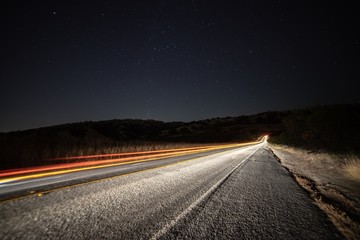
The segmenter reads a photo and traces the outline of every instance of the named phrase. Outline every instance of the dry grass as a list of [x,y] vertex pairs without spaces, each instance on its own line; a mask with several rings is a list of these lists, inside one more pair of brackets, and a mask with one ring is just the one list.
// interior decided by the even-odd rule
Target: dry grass
[[350,156],[346,158],[345,166],[344,167],[344,171],[347,175],[348,177],[358,181],[360,181],[360,157],[359,157],[355,155],[350,155]]
[[328,168],[338,168],[340,173],[351,180],[360,181],[360,156],[355,154],[331,154],[326,152],[318,151],[310,151],[298,148],[296,148],[284,145],[272,144],[271,147],[275,149],[283,150],[287,152],[295,155],[303,161],[301,165],[307,164],[311,164],[311,168],[314,169],[327,167]]
[[280,149],[285,150],[289,152],[293,153],[297,152],[295,150],[295,148],[285,145],[282,144],[270,143],[271,148]]

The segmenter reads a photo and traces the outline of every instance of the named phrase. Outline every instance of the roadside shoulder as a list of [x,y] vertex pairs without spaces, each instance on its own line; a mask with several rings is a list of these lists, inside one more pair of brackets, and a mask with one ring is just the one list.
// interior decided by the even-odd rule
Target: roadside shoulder
[[327,214],[329,218],[339,230],[349,239],[360,239],[360,181],[346,176],[345,170],[340,161],[336,160],[336,156],[324,153],[309,153],[301,149],[292,148],[282,145],[278,145],[270,144],[269,146],[274,156],[293,176],[297,183],[303,187],[310,195],[317,206]]

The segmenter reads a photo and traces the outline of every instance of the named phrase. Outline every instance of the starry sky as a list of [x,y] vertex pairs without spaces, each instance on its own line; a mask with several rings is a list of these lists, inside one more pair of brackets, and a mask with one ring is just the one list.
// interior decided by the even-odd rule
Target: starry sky
[[217,117],[246,115],[272,110],[284,110],[322,104],[347,103],[359,103],[360,58],[359,9],[356,1],[213,1],[209,0],[125,1],[63,1],[11,1],[11,5],[2,8],[1,21],[1,59],[0,132],[19,130],[72,122],[130,118],[151,119],[166,121],[189,121]]

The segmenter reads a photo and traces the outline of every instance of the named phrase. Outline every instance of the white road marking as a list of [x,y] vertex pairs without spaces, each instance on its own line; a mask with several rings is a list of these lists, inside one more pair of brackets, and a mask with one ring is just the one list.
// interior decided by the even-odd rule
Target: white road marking
[[26,184],[28,183],[41,181],[53,179],[60,178],[62,177],[62,175],[58,175],[58,176],[47,177],[43,178],[28,180],[19,182],[12,183],[8,183],[13,181],[4,182],[1,182],[0,184],[0,188],[3,187],[7,187],[19,185]]
[[227,180],[233,172],[263,146],[263,144],[262,144],[250,154],[232,169],[232,170],[216,183],[207,191],[202,195],[187,208],[182,212],[175,218],[168,223],[161,229],[155,234],[153,236],[151,239],[154,240],[158,239],[165,234],[173,227],[182,219],[187,215],[198,205],[202,202],[209,196]]

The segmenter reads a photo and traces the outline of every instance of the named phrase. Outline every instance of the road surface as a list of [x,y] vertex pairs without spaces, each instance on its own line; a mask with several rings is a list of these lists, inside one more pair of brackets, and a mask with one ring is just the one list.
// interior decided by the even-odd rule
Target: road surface
[[[114,169],[103,169],[110,172],[110,178],[65,187],[0,202],[0,239],[209,239],[344,239],[327,218],[311,201],[309,197],[295,182],[289,174],[274,158],[267,148],[265,142],[257,145],[209,153],[202,156],[192,156],[187,161],[165,160],[162,167],[158,165],[136,172],[130,165],[123,165],[116,170],[120,176],[114,176]],[[11,188],[19,193],[19,186],[41,188],[36,180],[25,184],[1,186],[9,193]],[[64,174],[60,179],[73,178],[77,175]],[[45,182],[41,182],[42,186],[46,186]],[[124,168],[123,173],[119,168]],[[83,177],[84,171],[79,176]],[[87,172],[91,174],[102,174]]]

